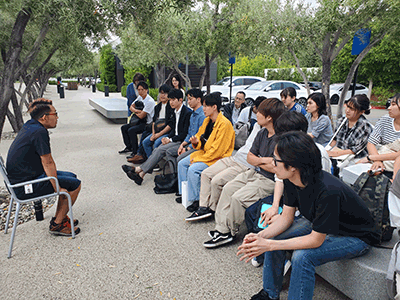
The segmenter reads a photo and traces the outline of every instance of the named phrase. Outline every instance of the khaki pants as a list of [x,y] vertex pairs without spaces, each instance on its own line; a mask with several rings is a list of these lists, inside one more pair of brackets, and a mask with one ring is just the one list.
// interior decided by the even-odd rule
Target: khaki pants
[[269,179],[252,169],[238,175],[235,179],[226,184],[222,191],[220,199],[217,208],[215,216],[216,225],[215,229],[222,233],[226,233],[230,231],[232,235],[236,235],[239,229],[239,226],[244,222],[245,209],[260,199],[272,194],[274,190],[275,182]]
[[219,160],[214,164],[204,170],[201,175],[200,201],[199,205],[203,207],[208,207],[214,211],[215,211],[223,188],[225,184],[234,179],[239,174],[244,172],[249,169],[249,168],[242,164],[235,161],[231,156]]

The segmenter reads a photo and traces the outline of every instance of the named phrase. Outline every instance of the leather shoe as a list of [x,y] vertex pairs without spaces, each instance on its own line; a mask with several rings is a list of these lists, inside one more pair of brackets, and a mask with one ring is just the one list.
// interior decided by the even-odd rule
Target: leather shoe
[[131,158],[128,158],[127,161],[132,163],[135,164],[140,164],[144,162],[145,162],[145,160],[143,156],[141,155],[136,155]]
[[143,178],[141,177],[136,173],[131,171],[130,170],[127,174],[128,177],[132,180],[138,185],[141,185],[143,181]]
[[133,167],[126,165],[122,165],[122,168],[125,173],[128,173],[130,171],[134,172],[135,171]]

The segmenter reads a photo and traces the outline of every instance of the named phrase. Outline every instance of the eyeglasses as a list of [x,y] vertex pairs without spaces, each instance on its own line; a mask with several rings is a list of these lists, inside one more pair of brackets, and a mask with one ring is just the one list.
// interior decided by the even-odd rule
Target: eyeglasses
[[53,115],[58,116],[58,112],[53,112],[55,113],[48,113],[45,115]]
[[274,157],[273,155],[273,161],[275,166],[277,166],[277,162],[287,163],[286,162],[286,161],[276,159],[275,155]]

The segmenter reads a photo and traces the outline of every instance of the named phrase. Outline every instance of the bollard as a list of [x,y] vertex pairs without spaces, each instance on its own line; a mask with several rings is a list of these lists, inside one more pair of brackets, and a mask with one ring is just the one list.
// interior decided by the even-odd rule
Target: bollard
[[109,97],[109,86],[104,86],[105,92],[105,97]]
[[95,93],[96,91],[96,85],[94,84],[92,84],[92,92]]
[[61,85],[60,88],[60,99],[61,99],[65,98],[64,91],[64,86]]

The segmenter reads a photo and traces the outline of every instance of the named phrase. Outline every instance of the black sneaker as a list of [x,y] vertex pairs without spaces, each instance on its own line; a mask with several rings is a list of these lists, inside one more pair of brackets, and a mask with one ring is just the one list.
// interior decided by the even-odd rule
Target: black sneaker
[[130,171],[134,172],[135,171],[133,167],[129,166],[124,164],[124,165],[121,166],[124,172],[127,173]]
[[210,230],[212,231],[208,231],[208,234],[210,238],[213,238],[214,236],[218,231],[216,230]]
[[161,171],[161,167],[157,164],[153,169],[154,172],[158,172]]
[[228,233],[220,233],[219,231],[215,231],[214,235],[212,239],[204,243],[203,246],[207,248],[213,248],[218,247],[231,242],[234,240],[234,236],[232,236],[230,232]]
[[[250,300],[275,300],[271,298],[270,298],[267,292],[266,292],[263,288],[260,292],[252,296]],[[278,300],[279,300],[279,298],[275,299]]]
[[193,212],[197,210],[199,207],[199,201],[194,201],[193,203],[186,208],[189,212]]
[[119,150],[119,154],[123,154],[133,151],[127,147],[126,148],[120,151]]
[[214,212],[210,208],[206,207],[199,207],[193,214],[185,219],[187,221],[194,221],[204,219],[213,216]]
[[182,203],[182,197],[178,197],[174,200],[178,203]]

